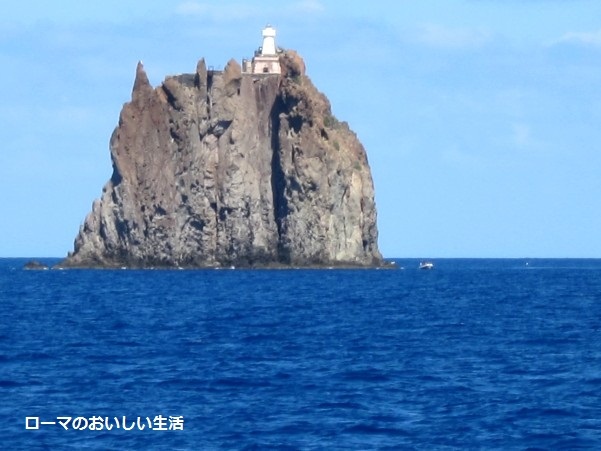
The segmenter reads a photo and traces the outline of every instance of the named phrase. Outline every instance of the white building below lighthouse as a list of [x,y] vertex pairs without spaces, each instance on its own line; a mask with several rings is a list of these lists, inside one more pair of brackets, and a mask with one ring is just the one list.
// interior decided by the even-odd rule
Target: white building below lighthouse
[[276,29],[269,25],[267,25],[262,31],[263,42],[261,47],[255,51],[254,57],[250,60],[244,59],[242,63],[242,69],[244,73],[261,74],[281,74],[281,69],[279,61],[279,54],[281,50],[277,48],[275,43]]

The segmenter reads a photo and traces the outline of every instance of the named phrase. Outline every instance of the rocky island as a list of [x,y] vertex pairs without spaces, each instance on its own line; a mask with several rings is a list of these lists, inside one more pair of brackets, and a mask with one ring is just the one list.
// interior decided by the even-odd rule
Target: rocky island
[[160,86],[152,88],[141,62],[137,67],[131,101],[123,106],[117,126],[110,140],[113,174],[103,189],[101,198],[95,201],[75,240],[74,249],[59,267],[183,267],[378,266],[384,264],[378,248],[374,188],[365,150],[347,124],[336,120],[326,97],[316,89],[305,73],[305,64],[297,52],[275,48],[275,29],[268,27],[263,30],[263,45],[252,60],[229,61],[223,71],[207,69],[204,59],[199,62],[194,73],[167,77]]

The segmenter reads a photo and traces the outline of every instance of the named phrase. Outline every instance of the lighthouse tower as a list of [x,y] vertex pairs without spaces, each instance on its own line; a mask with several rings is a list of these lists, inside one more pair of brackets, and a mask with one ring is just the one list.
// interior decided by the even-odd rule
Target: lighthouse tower
[[244,73],[261,74],[280,74],[281,70],[278,53],[280,52],[277,48],[275,43],[276,29],[269,25],[268,24],[262,31],[263,42],[261,47],[256,51],[251,61],[243,60],[242,68]]
[[275,29],[268,24],[262,31],[263,40],[263,44],[261,48],[261,56],[272,55],[276,55],[275,39],[276,33]]

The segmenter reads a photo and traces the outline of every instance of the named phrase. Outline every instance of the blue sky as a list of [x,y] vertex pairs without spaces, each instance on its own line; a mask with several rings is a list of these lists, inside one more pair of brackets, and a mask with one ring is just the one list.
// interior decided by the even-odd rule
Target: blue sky
[[151,82],[156,86],[169,74],[192,72],[201,56],[218,69],[230,59],[248,57],[260,43],[260,29],[269,22],[278,29],[277,45],[295,49],[304,57],[309,77],[331,101],[335,116],[348,122],[366,148],[375,183],[381,251],[389,257],[601,257],[601,1],[595,0],[414,0],[355,2],[328,0],[254,1],[106,0],[102,2],[60,1],[60,8],[52,2],[26,0],[4,4],[0,24],[0,156],[0,257],[64,256],[72,247],[77,231],[111,174],[108,142],[123,104],[129,100],[137,61],[143,60]]

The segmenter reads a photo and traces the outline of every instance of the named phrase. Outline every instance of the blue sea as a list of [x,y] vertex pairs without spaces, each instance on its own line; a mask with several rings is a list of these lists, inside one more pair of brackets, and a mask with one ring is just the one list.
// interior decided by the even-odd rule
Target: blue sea
[[72,270],[24,271],[24,259],[4,259],[0,261],[0,448],[8,450],[208,450],[235,449],[314,450],[601,449],[601,260],[439,259],[433,271],[418,271],[418,260],[396,259],[398,270]]

